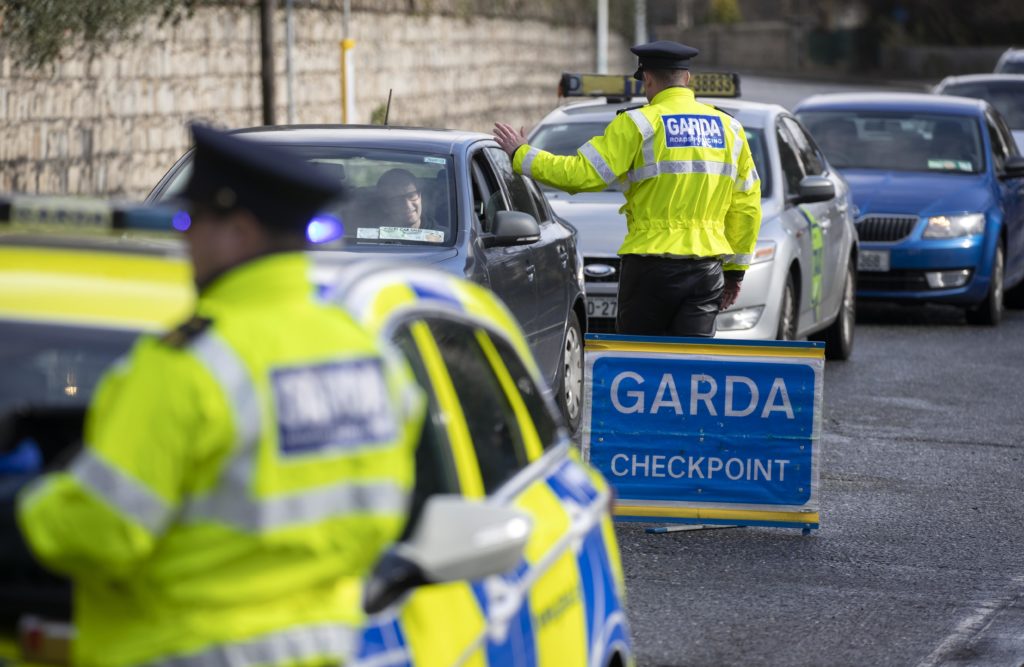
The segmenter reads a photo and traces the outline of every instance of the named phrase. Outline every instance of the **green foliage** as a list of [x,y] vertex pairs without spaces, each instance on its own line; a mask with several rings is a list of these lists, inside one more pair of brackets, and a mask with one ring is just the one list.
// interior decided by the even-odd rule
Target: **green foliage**
[[28,67],[39,67],[58,61],[62,54],[84,49],[93,52],[121,39],[132,37],[134,30],[143,19],[157,15],[162,23],[174,23],[191,14],[199,0],[0,0],[0,43],[8,46],[16,61]]
[[737,0],[712,0],[710,11],[710,21],[714,23],[726,24],[739,23],[742,19],[741,12]]
[[378,105],[371,111],[370,122],[371,125],[383,125],[384,123],[386,112],[386,105],[382,103]]

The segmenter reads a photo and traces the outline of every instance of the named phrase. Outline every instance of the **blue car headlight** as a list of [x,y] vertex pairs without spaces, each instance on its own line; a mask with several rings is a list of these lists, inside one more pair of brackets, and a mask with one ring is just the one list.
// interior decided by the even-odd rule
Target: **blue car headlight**
[[985,221],[984,215],[980,213],[970,213],[966,214],[930,217],[926,228],[923,234],[923,238],[942,239],[955,238],[979,234],[983,232]]

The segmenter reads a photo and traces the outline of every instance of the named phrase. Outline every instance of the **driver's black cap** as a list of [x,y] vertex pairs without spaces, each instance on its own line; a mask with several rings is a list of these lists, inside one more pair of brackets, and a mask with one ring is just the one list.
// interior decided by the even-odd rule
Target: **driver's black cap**
[[676,42],[665,40],[660,40],[653,42],[632,47],[631,51],[638,56],[638,68],[633,75],[635,79],[642,80],[642,73],[644,69],[658,70],[675,69],[689,69],[689,60],[699,54],[698,49]]

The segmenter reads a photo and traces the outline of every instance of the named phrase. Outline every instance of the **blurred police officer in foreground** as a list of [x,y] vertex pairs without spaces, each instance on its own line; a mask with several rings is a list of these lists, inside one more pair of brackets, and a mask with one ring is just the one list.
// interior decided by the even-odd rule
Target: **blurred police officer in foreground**
[[624,177],[630,182],[623,211],[627,219],[628,233],[618,253],[622,256],[619,289],[618,333],[644,335],[713,336],[718,309],[730,307],[737,297],[756,242],[761,219],[760,185],[743,128],[735,119],[713,107],[696,102],[689,85],[689,61],[698,50],[674,42],[660,41],[631,48],[640,60],[634,77],[643,80],[649,104],[619,115],[602,134],[581,147],[576,156],[558,156],[526,145],[523,134],[502,123],[496,123],[495,138],[513,159],[514,169],[549,185],[571,192],[597,191]]
[[27,546],[46,567],[70,577],[74,584],[74,664],[91,666],[226,667],[339,664],[351,653],[360,621],[358,580],[403,529],[423,402],[403,367],[384,357],[375,340],[339,309],[316,302],[303,249],[308,223],[320,207],[340,194],[336,185],[297,157],[196,125],[194,170],[184,193],[192,219],[185,234],[199,291],[196,316],[163,338],[143,337],[125,360],[106,374],[86,417],[84,448],[65,472],[46,475],[21,494],[17,515]]

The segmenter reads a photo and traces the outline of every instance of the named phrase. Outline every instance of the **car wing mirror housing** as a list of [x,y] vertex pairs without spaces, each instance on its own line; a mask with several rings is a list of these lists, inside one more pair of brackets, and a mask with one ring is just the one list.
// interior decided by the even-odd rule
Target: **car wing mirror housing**
[[368,613],[377,613],[415,587],[425,584],[478,579],[510,571],[520,563],[531,531],[531,519],[521,511],[478,501],[472,501],[456,495],[435,495],[428,499],[417,524],[409,539],[394,546],[379,561],[367,581],[363,593],[363,608]]
[[835,197],[836,193],[834,184],[831,180],[824,176],[817,176],[813,175],[802,178],[799,184],[797,193],[791,197],[795,204],[806,204],[827,201]]
[[495,216],[491,235],[484,238],[486,247],[526,245],[537,242],[540,238],[540,228],[536,219],[530,214],[518,211],[498,211]]
[[1013,155],[1006,160],[1002,176],[1005,178],[1015,178],[1024,177],[1024,157],[1017,155]]

